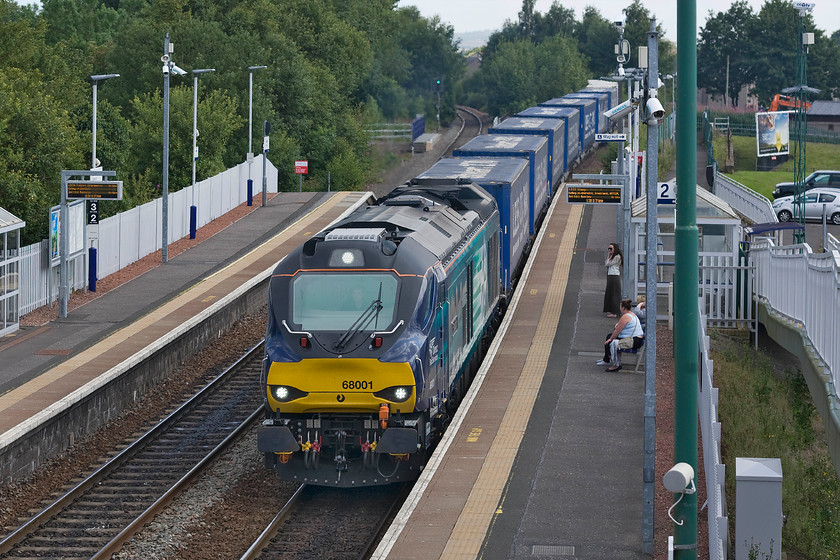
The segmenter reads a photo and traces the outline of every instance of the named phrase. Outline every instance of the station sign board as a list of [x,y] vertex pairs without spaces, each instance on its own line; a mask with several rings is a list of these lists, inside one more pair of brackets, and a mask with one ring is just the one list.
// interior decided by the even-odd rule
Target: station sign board
[[664,182],[657,185],[657,204],[676,204],[676,186],[675,182]]
[[295,174],[308,174],[308,160],[296,160],[294,163],[294,169]]
[[620,142],[627,141],[627,134],[623,133],[597,133],[595,136],[595,142]]
[[567,202],[573,204],[621,204],[622,198],[622,186],[607,185],[587,184],[566,184]]

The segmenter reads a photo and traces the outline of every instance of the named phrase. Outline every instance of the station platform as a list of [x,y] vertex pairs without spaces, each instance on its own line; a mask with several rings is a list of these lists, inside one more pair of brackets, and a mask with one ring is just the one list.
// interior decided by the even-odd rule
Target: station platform
[[[12,447],[21,438],[47,423],[168,343],[260,277],[267,278],[280,258],[355,205],[364,202],[370,194],[361,192],[338,192],[334,193],[282,193],[215,235],[163,264],[68,313],[66,318],[55,320],[41,327],[20,330],[0,339],[0,454]],[[4,468],[3,479],[15,474]]]
[[[614,209],[566,204],[562,190],[555,198],[533,251],[536,258],[528,265],[495,342],[453,424],[373,558],[524,558],[650,559],[642,551],[643,375],[627,368],[611,374],[594,364],[602,356],[603,340],[615,323],[601,312],[606,277],[605,252],[615,233]],[[208,310],[272,267],[282,256],[356,204],[362,203],[366,193],[284,193],[214,236],[159,267],[69,313],[68,318],[0,339],[0,450],[111,379],[124,368],[177,335],[185,324],[202,320]]]
[[539,558],[638,559],[651,558],[642,552],[644,373],[634,373],[625,358],[625,369],[612,373],[594,364],[603,354],[603,341],[616,323],[601,312],[606,281],[605,252],[615,233],[615,209],[566,204],[562,190],[555,198],[525,271],[495,340],[465,400],[429,464],[374,555],[376,559],[444,558],[527,559]]

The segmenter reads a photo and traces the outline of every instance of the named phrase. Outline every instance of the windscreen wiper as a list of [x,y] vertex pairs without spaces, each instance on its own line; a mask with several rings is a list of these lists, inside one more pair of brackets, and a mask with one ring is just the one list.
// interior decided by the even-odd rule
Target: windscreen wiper
[[383,308],[381,300],[381,294],[382,284],[380,281],[379,295],[363,310],[361,314],[341,336],[334,346],[334,350],[340,350],[344,348],[349,340],[356,334],[369,325],[371,321],[376,320],[375,329],[378,324],[378,319],[379,313]]

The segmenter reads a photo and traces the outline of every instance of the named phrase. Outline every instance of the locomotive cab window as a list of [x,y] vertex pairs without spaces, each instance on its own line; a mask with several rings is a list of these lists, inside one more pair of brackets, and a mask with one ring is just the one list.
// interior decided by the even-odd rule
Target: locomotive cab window
[[[383,330],[389,327],[393,321],[398,289],[398,281],[393,275],[380,273],[357,273],[349,274],[327,273],[305,273],[295,278],[292,287],[292,321],[304,331],[342,331],[350,328],[366,310],[371,310],[370,319],[361,327],[363,331]],[[377,305],[382,307],[376,312]]]

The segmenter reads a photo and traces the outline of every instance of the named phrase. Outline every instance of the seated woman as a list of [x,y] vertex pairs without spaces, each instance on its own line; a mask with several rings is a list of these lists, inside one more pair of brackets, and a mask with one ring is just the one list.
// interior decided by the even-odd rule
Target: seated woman
[[604,345],[604,359],[598,361],[596,365],[602,366],[606,365],[610,366],[606,371],[611,372],[621,370],[621,361],[619,349],[640,349],[644,342],[644,332],[639,318],[631,311],[632,301],[627,299],[620,302],[621,316],[614,329],[607,338]]
[[646,300],[645,295],[638,295],[637,298],[636,303],[632,309],[633,313],[640,319],[643,329],[645,328],[646,324]]

